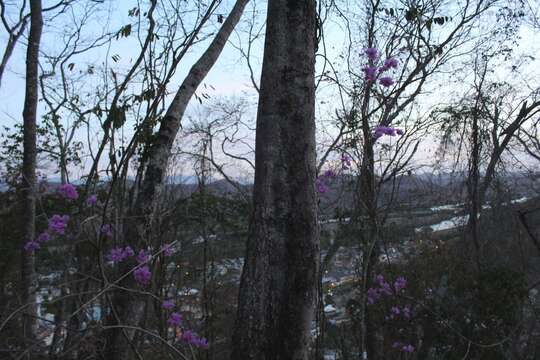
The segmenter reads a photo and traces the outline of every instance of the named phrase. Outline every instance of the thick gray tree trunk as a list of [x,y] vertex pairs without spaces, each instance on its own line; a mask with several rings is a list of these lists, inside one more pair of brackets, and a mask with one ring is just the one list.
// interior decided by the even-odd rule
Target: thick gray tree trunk
[[259,360],[280,359],[307,359],[310,339],[310,327],[314,312],[319,258],[319,245],[317,215],[317,197],[314,183],[316,171],[315,159],[314,80],[316,18],[315,1],[269,0],[268,5],[268,14],[256,133],[256,153],[253,213],[248,237],[246,258],[240,285],[237,319],[233,336],[233,347],[231,359]]
[[[206,51],[192,67],[181,85],[161,122],[156,138],[149,149],[146,170],[135,204],[130,216],[134,221],[126,226],[125,238],[134,241],[142,239],[148,231],[152,221],[154,206],[164,182],[164,177],[170,156],[173,144],[180,127],[182,119],[188,104],[197,89],[216,62],[233,30],[239,21],[245,7],[249,0],[237,0],[233,8]],[[114,305],[118,312],[119,319],[114,319],[113,324],[120,325],[138,326],[142,321],[147,300],[139,295],[134,296],[122,291],[115,296]],[[131,329],[113,329],[110,334],[107,352],[109,359],[125,359],[130,358],[128,354],[130,344],[134,339],[135,331]],[[128,286],[134,286],[131,276],[127,278]],[[155,245],[159,245],[159,238],[158,240]]]
[[[43,23],[42,18],[42,6],[40,0],[31,0],[30,4],[31,8],[31,20],[26,59],[26,77],[25,96],[23,112],[23,167],[22,171],[23,213],[23,235],[21,249],[26,242],[34,240],[35,236],[36,190],[36,117],[38,98],[38,72],[39,50]],[[36,301],[37,279],[35,271],[35,254],[22,250],[21,268],[22,302],[27,305],[23,315],[23,330],[25,340],[34,344],[37,340],[37,306]]]

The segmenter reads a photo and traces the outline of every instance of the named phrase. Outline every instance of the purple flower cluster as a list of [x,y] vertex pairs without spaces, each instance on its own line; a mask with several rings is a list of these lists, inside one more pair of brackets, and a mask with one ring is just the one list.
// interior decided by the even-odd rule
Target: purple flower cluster
[[335,178],[337,176],[335,172],[331,169],[326,170],[323,174],[323,177],[328,178]]
[[180,338],[183,341],[189,344],[197,347],[206,348],[208,347],[208,342],[206,338],[200,337],[194,332],[190,330],[185,330],[182,334]]
[[[144,265],[151,257],[147,254],[146,254],[145,250],[140,250],[138,254],[135,258],[140,267],[136,268],[133,272],[134,277],[137,283],[138,283],[142,286],[145,286],[149,284],[152,274],[148,265]],[[118,247],[111,249],[108,255],[108,260],[114,263],[119,263],[127,259],[135,256],[135,251],[129,246],[125,246],[124,248]],[[164,302],[162,307],[168,306],[169,302]],[[174,307],[174,303],[172,303],[172,307]]]
[[[208,343],[207,339],[199,336],[191,330],[184,330],[179,337],[179,339],[189,344],[197,347],[206,348],[208,347]],[[172,312],[169,316],[167,323],[170,326],[176,328],[182,326],[183,318],[181,314],[177,312]],[[166,300],[161,304],[164,309],[170,310],[175,307],[174,301],[170,300]]]
[[176,312],[172,312],[174,313],[171,313],[167,322],[170,326],[174,327],[178,327],[181,326],[182,322],[182,315]]
[[393,68],[396,69],[398,66],[398,60],[392,57],[389,58],[384,61],[384,62],[383,66],[379,68],[379,72],[383,72]]
[[44,232],[40,234],[39,234],[36,240],[39,243],[44,243],[50,241],[51,238],[48,232]]
[[75,187],[71,184],[62,184],[62,185],[58,187],[57,192],[62,196],[70,200],[74,200],[78,198],[78,193]]
[[347,154],[342,154],[340,158],[341,166],[340,170],[338,165],[333,169],[328,169],[323,172],[320,176],[318,176],[315,183],[317,192],[320,194],[324,194],[330,190],[329,183],[339,175],[337,174],[349,169],[350,169],[352,162],[351,158]]
[[367,48],[363,50],[370,61],[375,61],[378,59],[379,55],[379,53],[377,49],[375,48]]
[[174,254],[174,250],[171,245],[172,244],[165,244],[161,246],[161,249],[164,256],[168,257],[173,255]]
[[128,258],[134,256],[134,252],[132,248],[129,246],[127,246],[123,248],[119,247],[111,249],[111,250],[108,257],[110,261],[114,263],[118,263],[123,261]]
[[318,177],[315,183],[317,192],[320,194],[324,194],[324,193],[328,192],[329,188],[320,177]]
[[133,274],[136,281],[138,283],[142,286],[144,286],[148,285],[151,279],[151,272],[148,266],[145,265],[134,270]]
[[[374,82],[377,80],[377,76],[391,69],[396,69],[398,66],[398,61],[395,57],[390,57],[385,60],[381,66],[370,65],[376,62],[379,58],[379,51],[375,48],[366,48],[364,52],[371,64],[360,69],[364,74],[365,80],[369,82]],[[381,76],[379,80],[380,85],[384,87],[388,87],[392,86],[395,82],[391,77],[387,76]]]
[[69,219],[69,215],[62,215],[54,214],[49,220],[48,225],[48,229],[38,235],[36,239],[29,241],[24,245],[24,249],[28,252],[32,252],[41,248],[41,245],[51,240],[51,234],[61,235],[65,234],[65,230],[67,226]]
[[25,251],[30,252],[32,252],[39,249],[41,247],[40,244],[36,241],[31,240],[31,241],[26,242],[24,246]]
[[347,170],[351,167],[352,161],[351,157],[346,154],[342,154],[341,159],[342,168],[343,170]]
[[141,249],[136,257],[136,261],[140,264],[146,263],[150,258],[150,257],[146,252],[144,249]]
[[105,236],[109,238],[113,238],[114,235],[112,226],[109,224],[103,224],[101,227],[100,232]]
[[360,69],[362,70],[360,71],[364,72],[365,79],[368,81],[374,82],[376,80],[377,74],[377,67],[371,66],[366,66]]
[[379,78],[379,82],[380,84],[385,87],[389,87],[394,84],[394,80],[390,77],[387,76]]
[[322,194],[322,193],[326,193],[329,189],[328,182],[332,179],[333,179],[338,175],[331,169],[327,169],[321,176],[317,177],[316,182],[316,187],[318,192]]
[[394,283],[394,287],[393,290],[389,283],[385,280],[383,275],[377,275],[375,279],[376,287],[369,288],[367,291],[367,298],[368,304],[373,304],[384,295],[391,296],[400,292],[406,287],[407,283],[406,279],[403,277],[398,277]]
[[164,300],[162,304],[162,308],[168,310],[169,310],[173,309],[175,306],[175,302],[172,300]]
[[407,284],[407,280],[403,277],[398,277],[394,283],[394,288],[396,292],[397,293],[398,293],[405,288]]
[[390,136],[403,135],[404,131],[402,129],[392,128],[394,127],[380,126],[376,126],[373,133],[373,137],[376,141],[378,139],[384,135]]
[[411,310],[408,304],[407,306],[406,306],[402,308],[402,312],[403,316],[407,319],[410,319],[412,315]]
[[58,215],[54,215],[49,221],[48,229],[43,232],[39,234],[35,240],[29,241],[24,245],[24,249],[29,252],[32,252],[36,250],[41,248],[41,245],[51,240],[51,234],[48,232],[59,234],[65,234],[65,229],[69,220],[69,216],[66,215],[62,216]]
[[400,342],[395,342],[391,345],[394,349],[398,349],[399,351],[407,353],[410,353],[414,352],[415,348],[410,344],[404,344]]
[[54,214],[49,220],[48,225],[48,229],[50,232],[54,234],[63,235],[67,226],[67,224],[69,220],[69,216],[67,215],[62,215]]
[[97,195],[93,194],[89,196],[88,197],[86,200],[86,204],[90,206],[96,205],[97,203]]
[[398,306],[392,306],[390,310],[390,314],[384,319],[388,320],[392,320],[400,316],[401,315],[406,319],[410,319],[412,315],[411,312],[409,305],[407,305],[400,309]]

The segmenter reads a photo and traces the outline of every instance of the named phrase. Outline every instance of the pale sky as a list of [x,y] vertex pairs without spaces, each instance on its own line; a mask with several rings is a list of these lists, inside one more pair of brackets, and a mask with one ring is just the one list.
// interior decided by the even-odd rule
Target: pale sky
[[[255,105],[256,93],[252,87],[248,69],[238,50],[228,43],[215,66],[211,70],[204,83],[213,87],[199,88],[198,93],[205,92],[214,98],[225,97],[249,97]],[[18,44],[5,73],[0,90],[0,124],[10,126],[21,120],[22,105],[24,100],[24,68],[26,40]],[[535,58],[527,59],[528,63],[522,72],[513,75],[516,81],[529,83],[531,87],[538,87],[540,76],[540,42],[537,33],[526,27],[521,27],[519,45],[515,54],[532,54]],[[116,53],[120,56],[119,65],[127,67],[136,55],[137,43],[135,37],[131,36],[127,39],[123,38],[118,41],[113,41],[111,48],[102,48],[92,51],[77,59],[75,67],[80,69],[92,64],[99,68],[107,53],[111,56]],[[127,15],[128,9],[132,8],[134,1],[111,1],[108,9],[103,9],[87,27],[89,35],[108,29],[112,31],[132,21]],[[327,56],[339,62],[339,55],[346,44],[346,39],[340,19],[331,19],[325,28]],[[68,16],[62,20],[57,18],[54,23],[46,23],[42,44],[43,51],[49,53],[62,45],[63,22],[68,22]],[[260,27],[265,10],[265,3],[260,1],[252,1],[247,8],[237,32],[231,36],[230,42],[238,46],[241,41],[244,46],[247,39],[243,30],[248,29],[245,21],[251,18],[254,5],[259,15],[257,29]],[[336,106],[334,90],[323,90],[318,98],[317,107],[319,122],[333,114]],[[455,84],[433,84],[428,88],[439,96],[429,96],[422,99],[425,110],[436,104],[441,100],[447,100],[449,92],[457,90]],[[168,89],[174,91],[198,56],[205,48],[208,41],[198,46],[181,64],[174,79]],[[263,36],[252,48],[252,62],[255,72],[255,78],[258,83],[262,58]],[[433,154],[428,150],[434,145],[433,141],[427,141],[419,153],[418,160],[423,163],[431,158]],[[232,6],[233,0],[225,0],[217,13],[225,13]],[[507,69],[498,68],[494,76],[508,78]],[[255,106],[254,105],[245,116],[255,118]],[[0,42],[5,42],[6,34],[1,33]],[[214,18],[211,24],[215,30],[218,25]],[[191,109],[187,115],[198,113]],[[71,16],[77,16],[77,9]],[[322,64],[319,60],[318,66],[320,70]],[[194,98],[191,104],[198,104]],[[363,50],[358,48],[358,54]]]

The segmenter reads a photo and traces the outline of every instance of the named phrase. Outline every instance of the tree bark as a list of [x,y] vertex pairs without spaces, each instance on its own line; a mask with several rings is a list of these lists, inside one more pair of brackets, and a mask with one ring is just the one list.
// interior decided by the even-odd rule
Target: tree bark
[[317,217],[317,197],[314,183],[316,172],[315,160],[314,77],[316,20],[315,1],[269,0],[268,6],[266,34],[256,132],[256,153],[253,213],[248,237],[246,257],[240,285],[237,318],[235,326],[231,359],[275,360],[280,359],[307,359],[310,336],[310,327],[314,312],[319,261],[319,239]]
[[[42,6],[40,0],[32,0],[30,4],[31,8],[31,20],[26,59],[26,77],[25,96],[23,112],[23,158],[22,181],[23,207],[23,228],[22,249],[27,241],[33,241],[35,237],[36,191],[36,118],[38,98],[38,72],[39,50],[43,23],[42,18]],[[36,301],[37,279],[35,271],[35,259],[34,252],[28,252],[23,249],[21,263],[22,302],[27,305],[23,317],[23,338],[33,344],[37,343],[37,306]]]
[[[249,0],[237,0],[233,8],[208,48],[192,67],[181,85],[161,122],[156,138],[148,150],[148,161],[146,165],[146,171],[136,200],[130,215],[133,223],[126,227],[125,239],[136,239],[140,242],[151,226],[154,207],[164,182],[164,177],[174,141],[179,130],[184,113],[190,100],[197,89],[218,59],[230,35],[239,21],[245,7]],[[133,296],[125,292],[116,293],[114,304],[119,318],[112,320],[113,325],[123,325],[136,326],[142,322],[146,300],[140,296]],[[130,358],[127,354],[136,332],[131,329],[114,328],[111,332],[107,346],[107,356],[111,359],[119,359]],[[125,286],[136,286],[131,277],[127,277]],[[155,245],[154,249],[159,247],[158,241]]]

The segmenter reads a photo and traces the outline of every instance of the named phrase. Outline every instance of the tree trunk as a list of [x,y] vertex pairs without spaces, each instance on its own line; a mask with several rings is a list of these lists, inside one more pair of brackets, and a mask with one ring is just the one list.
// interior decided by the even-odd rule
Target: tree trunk
[[249,0],[237,0],[231,12],[208,48],[193,66],[181,85],[161,122],[156,138],[149,150],[147,168],[136,204],[136,209],[149,212],[155,201],[157,193],[162,184],[173,144],[180,127],[183,116],[190,100],[219,57],[230,35],[239,21],[245,7]]
[[240,285],[237,317],[233,338],[232,359],[255,359],[259,360],[280,359],[307,359],[311,321],[314,314],[319,256],[319,245],[317,215],[317,197],[314,184],[315,176],[314,69],[316,20],[315,1],[269,0],[268,5],[267,27],[257,121],[256,142],[256,156],[253,215],[248,236],[246,257]]
[[[237,0],[232,10],[206,51],[192,67],[183,82],[162,120],[155,140],[150,147],[148,153],[148,161],[145,174],[136,201],[129,217],[135,220],[127,227],[124,238],[133,241],[141,241],[151,225],[154,206],[164,181],[164,177],[173,144],[180,127],[182,118],[189,102],[198,87],[202,82],[217,60],[223,49],[230,35],[239,21],[245,7],[249,0]],[[138,295],[133,296],[125,292],[120,292],[115,295],[114,305],[118,312],[119,319],[112,320],[113,325],[125,325],[136,326],[141,323],[146,303],[146,299]],[[128,358],[127,354],[129,347],[135,336],[135,330],[115,328],[110,334],[107,349],[108,359],[121,359]],[[124,286],[130,287],[135,286],[132,277],[128,277]],[[145,221],[140,220],[145,217]]]
[[[42,28],[42,8],[40,0],[32,0],[30,4],[31,8],[31,20],[26,59],[26,78],[25,97],[23,113],[23,162],[22,177],[23,209],[23,242],[21,249],[26,242],[35,240],[35,223],[36,203],[35,199],[36,185],[36,117],[38,98],[38,71],[39,51]],[[29,252],[22,250],[21,268],[22,302],[27,305],[23,317],[23,331],[24,339],[34,344],[38,341],[37,334],[38,329],[36,295],[37,285],[37,279],[35,271],[35,259],[34,252]]]
[[4,72],[5,72],[8,62],[12,55],[16,45],[20,37],[25,31],[27,24],[27,20],[26,15],[21,21],[18,30],[17,27],[12,28],[13,32],[9,34],[8,39],[0,65],[0,88],[2,81]]

